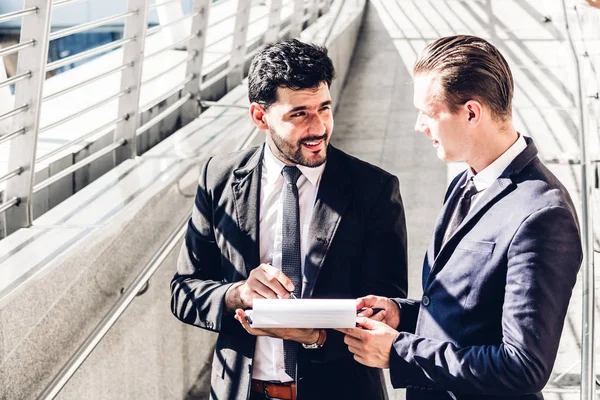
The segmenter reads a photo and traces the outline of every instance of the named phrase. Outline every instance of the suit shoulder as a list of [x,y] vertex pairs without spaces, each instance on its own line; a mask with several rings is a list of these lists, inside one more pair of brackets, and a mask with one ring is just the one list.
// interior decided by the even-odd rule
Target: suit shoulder
[[210,164],[209,168],[212,170],[232,170],[240,167],[246,164],[249,160],[258,150],[262,145],[258,146],[253,146],[253,147],[233,152],[221,154],[215,156],[210,158]]
[[221,154],[212,157],[206,162],[205,166],[207,183],[211,186],[219,185],[219,183],[229,180],[235,170],[247,164],[259,150],[261,146],[255,146],[250,148],[234,152]]
[[513,182],[521,189],[521,193],[525,196],[531,212],[550,207],[557,207],[569,209],[575,214],[575,208],[569,193],[560,180],[538,159],[526,167],[517,175],[513,178]]

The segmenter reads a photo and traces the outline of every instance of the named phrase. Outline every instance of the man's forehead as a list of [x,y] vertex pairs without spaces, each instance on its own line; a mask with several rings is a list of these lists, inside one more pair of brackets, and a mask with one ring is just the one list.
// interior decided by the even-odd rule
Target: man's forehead
[[438,75],[431,73],[432,74],[419,75],[415,76],[413,84],[414,88],[414,94],[413,98],[415,107],[420,108],[426,108],[434,106],[439,97],[440,91],[440,84]]
[[306,102],[311,103],[315,102],[319,103],[331,100],[330,92],[327,83],[322,83],[321,85],[315,88],[299,89],[294,90],[294,89],[278,87],[277,90],[277,102],[284,104],[291,104],[295,106],[300,105],[297,103],[304,103]]

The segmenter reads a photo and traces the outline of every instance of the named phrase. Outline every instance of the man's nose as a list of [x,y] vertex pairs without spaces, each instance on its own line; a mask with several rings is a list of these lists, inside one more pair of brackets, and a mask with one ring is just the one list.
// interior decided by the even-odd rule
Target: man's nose
[[311,134],[322,135],[325,131],[325,129],[324,124],[321,118],[318,114],[314,114],[310,116],[308,129],[308,133]]
[[414,128],[415,131],[425,133],[426,131],[426,126],[422,123],[421,119],[421,115],[419,112],[419,115],[417,117]]

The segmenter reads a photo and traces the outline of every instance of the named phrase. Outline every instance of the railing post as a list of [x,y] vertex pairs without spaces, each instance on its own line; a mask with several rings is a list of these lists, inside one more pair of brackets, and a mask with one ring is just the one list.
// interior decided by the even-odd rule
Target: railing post
[[238,0],[238,4],[233,38],[233,42],[230,60],[229,62],[230,70],[229,74],[227,76],[227,91],[231,90],[242,82],[244,69],[244,61],[246,53],[246,43],[252,2],[247,0]]
[[291,22],[290,36],[293,38],[298,38],[302,31],[304,15],[304,0],[294,0],[294,10],[292,15]]
[[203,73],[202,68],[205,51],[205,46],[210,8],[210,0],[194,0],[192,13],[198,14],[192,20],[191,32],[197,35],[187,43],[188,57],[192,57],[187,65],[186,76],[194,73],[194,77],[185,87],[185,92],[191,94],[194,105],[193,111],[193,118],[197,117],[200,113],[200,102],[201,98],[200,87]]
[[18,168],[23,168],[22,172],[8,181],[4,197],[5,201],[14,198],[20,199],[18,205],[10,208],[5,212],[5,234],[7,235],[22,227],[30,227],[33,219],[32,210],[32,190],[35,171],[35,165],[43,87],[45,79],[45,68],[47,60],[49,43],[48,39],[51,17],[51,0],[24,0],[24,8],[37,7],[39,12],[22,17],[20,41],[35,40],[35,45],[22,50],[19,54],[16,75],[31,71],[30,78],[17,82],[15,86],[15,107],[27,104],[29,108],[12,118],[13,131],[24,128],[25,132],[11,140],[8,164],[8,171],[12,171]]
[[313,0],[309,2],[308,7],[308,16],[309,14],[308,24],[309,26],[316,22],[318,18],[319,6],[321,2],[321,0]]
[[126,120],[116,126],[113,142],[126,139],[127,143],[114,152],[114,162],[115,166],[127,159],[137,157],[136,132],[139,122],[139,117],[138,113],[146,34],[148,22],[148,0],[128,0],[128,11],[138,11],[125,19],[124,38],[136,37],[133,41],[126,43],[123,47],[123,64],[132,66],[122,71],[121,76],[121,85],[120,90],[130,90],[127,94],[120,97],[118,105],[118,117],[126,116]]
[[276,42],[278,40],[279,36],[281,21],[281,16],[282,0],[271,0],[271,7],[268,20],[268,29],[265,35],[265,42],[268,43]]

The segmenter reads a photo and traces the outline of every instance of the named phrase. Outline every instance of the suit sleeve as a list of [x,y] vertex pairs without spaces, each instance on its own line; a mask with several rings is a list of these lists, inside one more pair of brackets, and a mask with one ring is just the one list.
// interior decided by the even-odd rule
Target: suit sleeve
[[393,345],[390,357],[390,374],[393,387],[419,386],[462,393],[516,395],[538,392],[543,388],[549,378],[555,359],[568,306],[582,258],[581,242],[576,221],[573,212],[561,207],[548,207],[529,216],[521,225],[514,236],[508,251],[507,271],[502,321],[502,342],[495,345],[487,345],[460,347],[453,343],[430,339],[401,331]]
[[225,314],[224,300],[226,291],[232,284],[223,282],[221,266],[221,253],[215,239],[212,215],[211,197],[207,185],[207,177],[210,159],[205,165],[201,174],[191,217],[177,263],[177,271],[171,282],[171,312],[180,320],[185,323],[209,330],[218,331],[232,325],[233,316]]
[[420,301],[416,300],[399,298],[393,298],[392,300],[399,306],[400,310],[400,323],[397,329],[399,331],[413,333],[415,333],[417,320],[420,307]]

